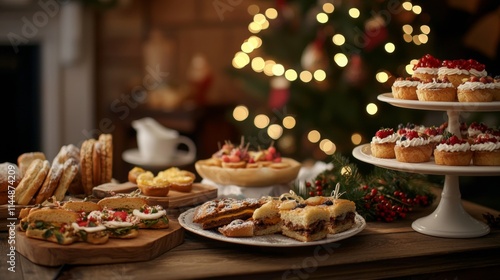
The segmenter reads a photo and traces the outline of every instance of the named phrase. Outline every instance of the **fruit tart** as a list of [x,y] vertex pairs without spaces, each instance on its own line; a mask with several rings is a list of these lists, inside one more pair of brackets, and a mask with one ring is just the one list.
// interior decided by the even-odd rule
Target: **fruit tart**
[[434,151],[434,155],[435,163],[439,165],[456,166],[465,166],[470,165],[473,153],[471,149],[470,145],[467,140],[461,139],[455,135],[450,134],[452,133],[447,133],[443,138],[441,142],[437,145]]
[[390,128],[381,128],[376,132],[374,138],[373,136],[370,144],[371,152],[374,157],[381,158],[395,158],[395,154],[394,149],[396,142],[399,138],[398,134],[394,132],[394,129]]
[[413,78],[417,78],[421,80],[430,80],[434,79],[438,77],[438,70],[441,65],[441,61],[438,59],[429,54],[427,54],[420,58],[419,60],[413,67],[413,72],[412,76]]
[[480,77],[472,76],[467,80],[466,80],[461,84],[457,87],[457,97],[459,102],[490,102],[494,100],[494,82],[493,78],[488,76],[479,78]]

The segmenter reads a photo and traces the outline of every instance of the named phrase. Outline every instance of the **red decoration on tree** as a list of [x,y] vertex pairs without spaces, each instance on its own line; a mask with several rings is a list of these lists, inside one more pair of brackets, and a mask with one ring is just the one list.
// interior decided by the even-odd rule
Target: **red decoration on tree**
[[283,77],[276,77],[271,80],[271,88],[270,95],[268,101],[268,105],[271,109],[282,108],[288,101],[290,94],[289,85],[289,81],[287,80]]

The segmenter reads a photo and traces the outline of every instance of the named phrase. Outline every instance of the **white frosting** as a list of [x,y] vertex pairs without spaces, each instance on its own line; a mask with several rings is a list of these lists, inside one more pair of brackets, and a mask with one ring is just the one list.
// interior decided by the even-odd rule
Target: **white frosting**
[[452,152],[463,152],[471,150],[469,149],[471,148],[469,143],[467,142],[460,144],[455,144],[453,145],[442,143],[436,146],[436,149],[439,151]]
[[110,221],[104,221],[103,224],[106,228],[114,228],[129,227],[134,225],[134,223],[128,222]]
[[421,146],[429,144],[429,141],[430,140],[419,137],[417,137],[410,140],[406,139],[407,140],[402,140],[400,139],[396,141],[396,145],[398,146],[407,147],[413,146],[413,147],[417,146]]
[[106,229],[106,227],[102,225],[98,225],[94,227],[82,227],[80,226],[76,223],[72,223],[72,227],[76,230],[75,231],[83,230],[87,232],[95,232],[102,231]]
[[438,68],[420,67],[419,67],[413,71],[415,72],[413,73],[422,74],[429,74],[436,75],[438,72]]
[[399,138],[398,134],[396,133],[394,133],[384,138],[381,138],[377,136],[374,136],[372,139],[372,143],[380,144],[385,143],[392,143],[396,142]]
[[488,89],[493,89],[494,87],[494,83],[490,83],[474,82],[466,82],[461,84],[456,88],[459,90],[469,90]]
[[469,137],[474,137],[480,134],[482,134],[482,131],[478,129],[470,127],[469,127],[467,131]]
[[158,219],[161,217],[166,215],[166,211],[165,210],[161,210],[156,213],[151,213],[147,214],[139,211],[138,209],[134,209],[133,211],[133,215],[143,220],[149,220]]
[[434,142],[432,143],[439,142],[442,140],[443,136],[444,135],[430,135],[428,136],[429,142]]
[[453,88],[453,84],[451,82],[447,83],[441,82],[443,83],[432,82],[428,82],[430,83],[419,83],[417,87],[417,89],[436,89],[449,88]]
[[419,83],[419,81],[414,81],[402,80],[398,80],[393,83],[394,88],[395,87],[416,87]]
[[497,141],[496,143],[492,142],[488,142],[484,143],[476,144],[471,145],[471,150],[474,151],[490,151],[499,150],[500,148],[500,142]]
[[479,77],[483,77],[487,76],[487,71],[485,70],[479,71],[475,69],[470,69],[469,72],[471,75]]
[[468,70],[464,69],[453,68],[441,67],[438,70],[438,75],[468,75],[470,74]]
[[493,84],[493,88],[496,89],[500,89],[500,82],[493,82],[495,83],[491,83]]

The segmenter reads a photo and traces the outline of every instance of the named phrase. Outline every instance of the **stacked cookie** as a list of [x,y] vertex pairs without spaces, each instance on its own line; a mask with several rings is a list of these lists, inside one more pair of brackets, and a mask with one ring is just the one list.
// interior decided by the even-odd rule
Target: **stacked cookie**
[[83,193],[87,195],[92,194],[93,187],[104,183],[110,182],[112,177],[112,156],[113,158],[112,149],[112,136],[109,134],[101,134],[98,139],[87,139],[82,143],[80,151],[80,160],[81,168]]
[[63,146],[51,163],[46,158],[44,153],[40,152],[25,153],[19,156],[17,164],[21,180],[15,190],[15,202],[20,205],[37,204],[41,204],[51,197],[58,201],[63,200],[67,192],[73,195],[83,194],[88,195],[92,194],[93,187],[111,181],[112,175],[112,136],[109,134],[101,134],[98,139],[91,139],[85,140],[79,148],[71,144]]

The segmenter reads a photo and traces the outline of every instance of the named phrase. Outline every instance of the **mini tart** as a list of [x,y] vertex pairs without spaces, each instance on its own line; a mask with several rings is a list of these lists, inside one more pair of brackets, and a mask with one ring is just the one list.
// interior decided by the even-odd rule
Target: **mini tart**
[[417,86],[420,80],[421,79],[415,78],[410,78],[402,79],[404,78],[399,78],[393,83],[392,87],[392,91],[393,97],[398,99],[413,100],[418,100],[418,98],[416,92]]
[[170,190],[170,182],[166,181],[159,177],[154,177],[153,172],[147,171],[137,176],[137,185],[140,190],[142,194],[149,196],[163,197],[167,196]]
[[495,76],[493,84],[493,90],[492,88],[493,96],[493,100],[496,101],[500,101],[500,76]]
[[371,154],[375,157],[380,158],[386,158],[391,159],[395,158],[395,150],[394,152],[395,143],[371,143],[370,146],[371,150]]
[[394,148],[396,160],[400,162],[415,163],[426,162],[430,161],[430,159],[432,152],[432,145],[426,144],[427,145],[403,147],[396,145]]
[[499,150],[489,151],[474,151],[472,158],[473,165],[480,166],[500,166],[500,148]]
[[379,158],[386,158],[391,159],[395,158],[394,145],[395,147],[396,142],[399,138],[399,135],[391,128],[382,128],[377,131],[372,139],[370,144],[371,152],[372,156]]
[[170,183],[170,189],[173,190],[183,192],[189,192],[192,190],[192,186],[196,176],[195,174],[186,170],[181,170],[176,167],[172,167],[158,173],[157,177],[160,177],[166,181]]
[[427,55],[422,56],[418,61],[413,67],[413,72],[412,76],[413,78],[417,78],[421,80],[429,80],[436,79],[438,76],[438,69],[441,65],[441,61],[438,59],[429,54],[425,54]]
[[443,140],[442,140],[440,144],[435,147],[434,154],[435,163],[439,165],[458,166],[465,166],[470,165],[473,153],[471,150],[470,145],[466,140],[463,140],[454,135],[450,136]]
[[396,143],[394,148],[396,160],[400,162],[413,163],[428,162],[430,159],[433,151],[433,147],[425,137],[426,136],[419,136],[416,131],[409,131],[400,138]]
[[457,97],[459,102],[490,102],[494,100],[494,86],[493,79],[489,77],[484,77],[480,79],[476,77],[471,77],[470,79],[457,87]]
[[478,62],[472,59],[464,60],[466,59],[459,59],[457,60],[444,60],[441,66],[438,71],[438,78],[443,80],[446,76],[455,88],[459,86],[459,85],[463,83],[463,80],[469,78],[469,76],[482,77],[486,76],[485,65]]
[[473,155],[472,159],[473,165],[482,166],[500,166],[500,143],[498,139],[494,135],[488,134],[479,134],[471,146],[471,150],[473,151]]
[[454,152],[440,151],[436,149],[434,151],[434,155],[435,163],[439,165],[456,166],[465,166],[470,165],[473,154],[473,152],[472,151],[460,152]]
[[454,88],[452,84],[446,79],[442,80],[436,80],[423,82],[418,85],[416,90],[417,96],[419,101],[432,101],[449,102],[456,101],[457,96],[456,92],[456,88]]

